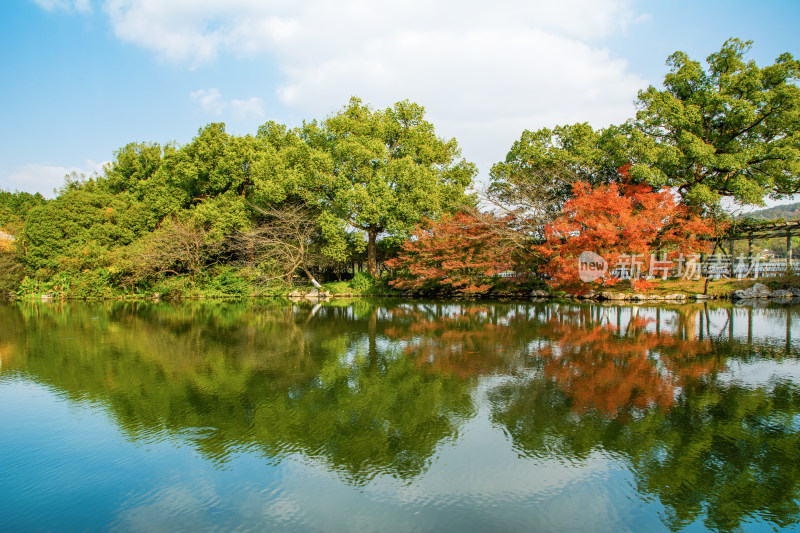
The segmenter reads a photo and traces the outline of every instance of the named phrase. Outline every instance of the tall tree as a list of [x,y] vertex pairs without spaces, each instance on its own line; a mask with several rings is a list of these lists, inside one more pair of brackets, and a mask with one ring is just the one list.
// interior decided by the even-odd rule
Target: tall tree
[[0,230],[0,300],[7,298],[19,285],[25,274],[24,268],[17,253],[15,242],[12,236]]
[[747,204],[762,204],[765,197],[777,198],[800,192],[800,89],[796,84],[800,76],[800,62],[787,53],[780,55],[773,65],[762,68],[744,58],[752,43],[730,38],[719,51],[707,56],[707,69],[683,52],[677,52],[668,58],[669,73],[665,76],[663,89],[651,87],[639,92],[636,117],[621,125],[595,131],[586,123],[524,132],[509,152],[506,160],[493,166],[489,196],[494,200],[548,214],[558,210],[569,195],[571,182],[582,181],[595,185],[618,181],[615,169],[630,163],[630,181],[658,187],[675,187],[684,203],[715,207],[725,197]]
[[45,278],[55,273],[67,270],[80,271],[94,268],[108,262],[107,252],[111,247],[127,245],[149,230],[147,207],[140,203],[131,202],[125,197],[112,194],[98,186],[94,179],[80,182],[68,180],[57,198],[42,205],[30,209],[23,230],[20,235],[19,244],[25,256],[24,261],[27,267],[39,277]]
[[730,38],[719,51],[707,56],[707,70],[683,52],[676,52],[667,61],[670,71],[665,78],[663,91],[652,87],[639,93],[637,118],[632,124],[641,135],[632,135],[629,140],[630,150],[643,154],[643,164],[633,166],[631,173],[654,184],[676,187],[688,200],[709,204],[725,196],[747,204],[762,204],[765,196],[779,197],[800,192],[800,90],[795,83],[800,77],[800,62],[787,53],[781,54],[773,65],[759,68],[754,61],[744,59],[753,42]]
[[167,145],[164,150],[158,143],[130,143],[114,153],[115,158],[104,168],[105,185],[112,193],[129,192],[139,196],[145,192],[141,189],[153,185],[147,181],[161,168],[163,152],[168,155],[174,152],[174,147]]
[[25,192],[8,192],[0,189],[0,231],[7,233],[14,236],[18,235],[21,231],[28,213],[32,208],[43,205],[48,202],[40,193],[32,194]]
[[532,131],[524,130],[519,140],[515,141],[505,160],[497,163],[491,168],[489,185],[483,193],[484,202],[493,208],[510,216],[518,232],[539,239],[544,238],[544,227],[559,215],[565,203],[571,198],[573,183],[584,182],[593,186],[618,181],[617,168],[629,162],[626,154],[619,154],[614,141],[620,129],[613,126],[605,130],[594,130],[587,122]]
[[432,124],[424,119],[424,107],[408,101],[402,101],[384,110],[374,110],[354,96],[343,110],[319,123],[315,121],[304,125],[303,136],[310,147],[328,155],[330,163],[309,180],[306,188],[320,203],[322,207],[354,227],[366,232],[368,239],[368,271],[376,275],[376,238],[383,232],[394,234],[408,234],[424,217],[437,218],[443,213],[463,207],[473,201],[464,193],[476,172],[476,166],[461,159],[456,140],[437,137]]

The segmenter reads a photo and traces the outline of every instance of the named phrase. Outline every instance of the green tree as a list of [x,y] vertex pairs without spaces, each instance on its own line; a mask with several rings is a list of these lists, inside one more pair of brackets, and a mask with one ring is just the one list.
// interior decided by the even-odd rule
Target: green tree
[[654,184],[675,187],[690,201],[711,204],[724,196],[749,204],[762,204],[765,196],[779,197],[800,192],[800,89],[794,84],[800,77],[800,63],[788,53],[781,54],[772,65],[760,69],[754,61],[744,59],[752,43],[730,38],[719,51],[707,56],[708,70],[682,52],[676,52],[667,61],[670,71],[665,78],[663,91],[652,87],[639,93],[637,118],[633,123],[634,132],[628,139],[629,150],[642,155],[642,163],[633,165],[631,173]]
[[0,233],[0,300],[4,299],[17,289],[24,276],[25,271],[16,248],[15,242],[9,238],[7,234]]
[[124,197],[112,194],[100,188],[93,179],[82,183],[69,181],[56,199],[29,211],[20,240],[26,263],[32,272],[39,272],[39,277],[45,278],[59,271],[80,271],[99,267],[108,264],[107,251],[113,247],[129,244],[140,235],[152,229],[148,222],[147,209],[143,204],[131,202]]
[[0,190],[0,231],[16,236],[20,234],[26,218],[29,211],[35,207],[44,205],[47,201],[40,193],[32,194],[25,192],[9,192]]
[[763,68],[744,58],[752,43],[731,38],[716,52],[707,57],[708,69],[681,51],[668,57],[669,72],[665,77],[662,90],[652,87],[639,92],[637,117],[622,125],[594,131],[587,123],[524,132],[509,152],[505,161],[493,166],[488,196],[494,201],[538,216],[539,225],[559,210],[570,193],[572,182],[583,181],[596,185],[618,181],[617,168],[630,164],[628,179],[635,183],[646,183],[655,187],[675,187],[685,203],[715,208],[724,197],[748,204],[762,204],[765,197],[777,198],[800,192],[800,90],[795,83],[800,77],[800,63],[787,53],[780,55],[774,64]]
[[384,110],[374,110],[354,96],[345,108],[320,123],[314,121],[303,126],[303,136],[310,147],[328,155],[328,165],[318,164],[315,172],[305,186],[309,198],[315,198],[323,208],[345,222],[367,233],[368,269],[373,276],[377,274],[376,241],[379,233],[408,234],[424,217],[437,218],[443,213],[463,207],[472,201],[465,193],[476,172],[475,165],[459,159],[460,152],[455,139],[446,140],[437,137],[432,124],[424,119],[424,107],[408,101],[402,101]]
[[184,207],[187,203],[187,193],[172,176],[171,167],[167,164],[177,157],[177,148],[171,144],[162,147],[155,143],[130,143],[116,152],[114,160],[105,167],[103,176],[97,180],[98,187],[132,202],[146,206],[147,226],[151,231],[168,215]]
[[595,131],[588,123],[576,124],[532,131],[524,130],[519,140],[515,141],[505,160],[494,165],[490,172],[490,182],[485,195],[490,202],[518,219],[523,219],[530,230],[541,233],[543,226],[560,212],[564,204],[572,196],[572,185],[579,181],[595,185],[608,183],[618,179],[617,168],[628,161],[613,156],[609,151],[610,140],[614,137],[617,129]]
[[162,163],[162,154],[169,154],[175,150],[170,145],[163,150],[158,143],[130,143],[114,153],[115,159],[104,168],[105,185],[112,193],[131,192],[141,195],[148,182],[160,168]]
[[[166,158],[157,177],[168,186],[175,188],[180,192],[175,196],[181,200],[176,209],[190,209],[199,224],[208,229],[215,240],[221,240],[225,235],[237,230],[247,230],[251,223],[251,213],[246,204],[246,195],[252,190],[254,178],[253,165],[258,156],[258,145],[252,136],[239,137],[227,133],[223,123],[214,123],[202,128],[191,142],[177,150],[171,157]],[[160,213],[165,216],[169,213]]]

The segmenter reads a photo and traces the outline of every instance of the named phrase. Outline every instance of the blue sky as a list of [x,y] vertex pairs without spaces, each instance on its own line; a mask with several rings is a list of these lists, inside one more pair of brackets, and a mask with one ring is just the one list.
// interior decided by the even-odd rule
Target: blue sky
[[224,0],[10,0],[2,4],[0,22],[0,122],[0,188],[52,194],[68,171],[90,172],[101,169],[117,149],[132,141],[188,142],[206,123],[224,121],[231,133],[252,133],[267,119],[297,126],[303,119],[321,118],[339,109],[353,94],[380,108],[409,97],[425,106],[440,135],[458,138],[464,157],[477,163],[484,177],[492,163],[501,159],[522,130],[586,120],[599,128],[633,116],[636,91],[663,80],[666,56],[680,49],[701,60],[732,36],[755,41],[750,56],[764,66],[784,51],[800,57],[797,23],[800,18],[800,2],[789,0],[691,2],[687,1],[593,0],[415,1],[389,4],[356,0]]

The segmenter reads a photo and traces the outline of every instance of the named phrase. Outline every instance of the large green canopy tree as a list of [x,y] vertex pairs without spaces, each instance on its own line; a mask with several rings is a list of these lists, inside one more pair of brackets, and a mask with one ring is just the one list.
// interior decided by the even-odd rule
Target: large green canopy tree
[[45,204],[47,201],[40,193],[32,194],[25,192],[10,192],[0,189],[0,231],[14,235],[18,235],[21,231],[28,213],[31,209]]
[[167,216],[188,209],[196,221],[211,230],[217,238],[232,231],[248,228],[256,214],[248,207],[248,203],[265,204],[282,202],[296,192],[298,179],[294,167],[295,154],[301,147],[302,141],[297,133],[270,121],[260,127],[256,136],[238,136],[227,133],[223,123],[213,123],[201,128],[191,142],[181,147],[168,145],[163,148],[153,143],[131,143],[118,151],[114,160],[107,167],[101,184],[112,193],[122,195],[151,206],[154,224],[159,223]]
[[366,232],[368,239],[368,271],[376,275],[376,237],[384,232],[396,235],[409,233],[424,217],[436,218],[443,213],[465,206],[473,201],[465,192],[476,172],[476,167],[460,158],[460,151],[455,139],[445,140],[437,136],[431,123],[425,120],[423,106],[404,100],[385,110],[373,110],[355,96],[341,111],[319,123],[314,121],[303,126],[303,136],[310,148],[326,154],[329,158],[327,168],[321,168],[310,177],[306,187],[324,209],[354,227]]
[[57,198],[42,205],[30,209],[19,241],[25,255],[25,262],[31,273],[36,273],[42,277],[48,277],[58,272],[78,272],[107,265],[110,258],[108,252],[113,247],[126,245],[154,228],[149,222],[148,206],[111,193],[98,186],[94,178],[83,182],[75,182],[63,188]]
[[665,78],[663,91],[652,87],[639,93],[637,118],[632,124],[638,135],[630,135],[630,150],[643,154],[643,164],[633,165],[632,174],[655,184],[676,187],[685,198],[703,203],[713,203],[721,197],[728,197],[743,203],[762,204],[765,196],[779,197],[800,192],[800,90],[795,83],[800,77],[800,63],[787,52],[779,56],[773,65],[762,68],[744,58],[752,43],[731,38],[716,52],[707,57],[708,69],[704,70],[699,62],[691,60],[684,52],[675,52],[666,63],[672,68]]
[[587,123],[524,132],[504,161],[493,166],[489,193],[497,200],[545,209],[561,206],[573,181],[606,182],[618,179],[616,168],[630,163],[629,175],[631,179],[658,187],[674,187],[688,204],[713,207],[724,197],[746,204],[762,204],[766,197],[778,198],[800,192],[800,88],[795,84],[800,77],[800,62],[787,53],[780,55],[773,65],[761,68],[744,58],[752,43],[731,38],[716,52],[707,57],[707,69],[683,52],[677,52],[668,58],[669,73],[665,77],[662,89],[651,87],[639,92],[636,118],[622,125],[594,131]]

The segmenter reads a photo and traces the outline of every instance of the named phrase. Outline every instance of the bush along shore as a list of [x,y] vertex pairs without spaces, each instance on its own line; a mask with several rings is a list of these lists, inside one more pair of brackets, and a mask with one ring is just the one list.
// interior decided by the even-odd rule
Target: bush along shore
[[682,303],[713,300],[728,300],[739,303],[773,301],[784,303],[800,303],[800,278],[796,276],[768,279],[763,283],[752,280],[715,280],[706,285],[704,280],[689,282],[665,282],[649,292],[636,292],[623,282],[613,290],[601,290],[577,293],[552,290],[542,283],[536,283],[534,290],[530,289],[530,283],[515,287],[506,283],[503,289],[468,295],[446,291],[411,292],[394,289],[387,278],[375,279],[364,273],[360,273],[350,280],[324,283],[317,287],[309,285],[274,285],[267,287],[234,286],[234,291],[217,285],[213,287],[184,285],[166,287],[166,291],[160,290],[132,293],[121,292],[110,287],[96,292],[85,293],[76,291],[75,287],[63,286],[51,287],[39,285],[27,287],[27,291],[6,294],[6,299],[19,300],[63,301],[68,300],[177,300],[271,298],[282,298],[297,302],[355,298],[462,299],[601,301],[611,303]]
[[164,291],[157,290],[131,293],[108,288],[99,291],[83,292],[66,291],[59,287],[50,291],[47,286],[28,291],[11,292],[0,295],[0,300],[22,301],[119,300],[168,300],[172,301],[191,300],[281,298],[297,301],[307,300],[312,301],[335,299],[370,298],[443,299],[470,299],[523,300],[531,298],[533,293],[546,295],[547,298],[555,297],[556,293],[544,290],[531,293],[530,289],[507,290],[467,295],[447,291],[425,292],[402,291],[391,287],[384,279],[367,283],[358,279],[354,282],[350,281],[324,283],[318,288],[309,285],[289,286],[255,287],[251,290],[239,290],[235,291],[215,290],[211,291],[200,288],[172,289]]

